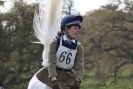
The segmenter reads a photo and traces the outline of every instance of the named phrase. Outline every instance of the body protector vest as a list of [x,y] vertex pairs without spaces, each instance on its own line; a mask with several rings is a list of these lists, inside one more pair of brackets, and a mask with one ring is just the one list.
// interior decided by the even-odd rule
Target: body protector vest
[[77,52],[77,41],[75,40],[71,40],[71,43],[66,42],[69,41],[65,39],[67,38],[66,35],[63,35],[60,39],[59,47],[58,47],[56,55],[57,59],[56,62],[57,68],[70,69],[74,66],[76,54]]

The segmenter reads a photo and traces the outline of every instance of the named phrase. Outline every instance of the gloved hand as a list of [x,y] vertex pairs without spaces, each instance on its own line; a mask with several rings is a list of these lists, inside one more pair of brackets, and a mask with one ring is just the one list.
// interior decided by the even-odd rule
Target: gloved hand
[[80,89],[80,85],[81,81],[75,81],[74,85],[73,86],[72,85],[70,89]]
[[52,81],[52,89],[60,89],[59,86],[59,84],[57,80],[53,80],[55,81]]

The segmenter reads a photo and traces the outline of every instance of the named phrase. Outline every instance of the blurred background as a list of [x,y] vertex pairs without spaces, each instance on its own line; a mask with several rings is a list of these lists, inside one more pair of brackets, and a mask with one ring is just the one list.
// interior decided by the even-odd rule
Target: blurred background
[[[83,15],[84,19],[80,37],[79,39],[82,43],[84,47],[85,51],[85,72],[81,87],[81,89],[133,89],[133,0],[107,0],[107,2],[98,6],[97,8],[93,8],[90,10],[86,8],[83,13],[82,10],[78,11],[77,8],[86,7],[82,4],[76,7],[76,0],[64,0],[65,2],[63,9],[63,14],[74,14]],[[43,45],[39,44],[33,44],[32,41],[38,41],[34,34],[32,26],[33,18],[35,9],[38,7],[38,2],[37,0],[33,2],[29,2],[25,0],[10,0],[10,5],[7,0],[0,0],[0,86],[2,86],[6,89],[26,89],[29,81],[34,74],[41,66],[42,57]],[[82,2],[91,3],[90,0]],[[94,6],[98,3],[95,1]]]

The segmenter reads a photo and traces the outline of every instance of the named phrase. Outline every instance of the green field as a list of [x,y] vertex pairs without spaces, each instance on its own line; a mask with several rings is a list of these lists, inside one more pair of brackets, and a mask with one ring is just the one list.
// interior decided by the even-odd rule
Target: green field
[[[117,79],[116,83],[111,83],[113,78],[113,76],[110,76],[107,80],[99,78],[97,78],[94,72],[94,70],[88,71],[86,69],[84,76],[81,86],[81,89],[133,89],[133,77],[130,76],[132,76],[131,71],[131,69],[129,68],[123,68],[119,73],[117,77]],[[104,76],[103,77],[104,79]]]

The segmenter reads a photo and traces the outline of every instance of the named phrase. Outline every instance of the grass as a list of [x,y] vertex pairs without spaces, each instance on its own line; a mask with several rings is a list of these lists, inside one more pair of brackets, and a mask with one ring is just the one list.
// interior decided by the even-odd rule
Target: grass
[[129,76],[124,76],[127,75],[128,75],[129,71],[128,69],[124,69],[123,72],[119,72],[121,73],[123,73],[119,75],[117,79],[117,82],[114,84],[109,85],[111,86],[106,86],[113,80],[110,79],[104,83],[104,82],[98,79],[96,79],[94,72],[95,71],[87,71],[85,72],[83,80],[82,79],[81,89],[133,89],[133,79],[128,77]]

